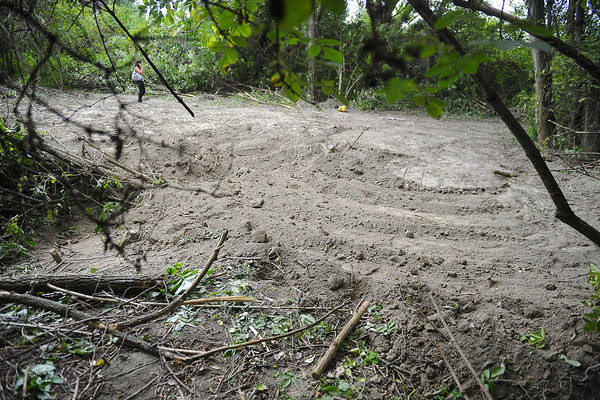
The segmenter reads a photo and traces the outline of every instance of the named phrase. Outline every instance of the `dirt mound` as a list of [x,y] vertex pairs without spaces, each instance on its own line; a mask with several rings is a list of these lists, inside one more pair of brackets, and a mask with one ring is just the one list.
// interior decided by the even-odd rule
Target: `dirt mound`
[[[445,396],[441,387],[456,388],[448,366],[453,368],[466,393],[479,399],[478,386],[448,338],[433,304],[439,306],[444,319],[477,374],[503,365],[506,371],[496,379],[496,398],[593,398],[600,393],[598,336],[584,333],[582,315],[590,309],[581,303],[592,293],[586,279],[590,263],[599,261],[599,249],[553,217],[553,206],[534,170],[500,121],[445,117],[437,121],[426,116],[394,112],[338,112],[333,106],[319,110],[303,105],[291,109],[274,104],[252,104],[242,99],[205,96],[184,99],[197,116],[193,119],[176,101],[154,97],[138,105],[134,96],[120,96],[124,110],[116,99],[99,94],[48,92],[46,98],[73,122],[113,131],[135,132],[125,142],[121,162],[167,183],[145,190],[127,214],[124,226],[113,233],[116,243],[125,243],[125,253],[104,252],[101,237],[92,233],[94,226],[82,218],[64,227],[77,229],[71,238],[48,237],[36,251],[38,272],[54,268],[48,250],[58,247],[65,261],[58,272],[135,273],[131,260],[141,260],[141,272],[159,274],[179,262],[191,269],[201,267],[224,229],[230,235],[205,292],[247,293],[264,302],[262,308],[223,306],[186,312],[184,318],[162,320],[135,333],[177,347],[206,349],[283,331],[322,315],[328,307],[346,302],[348,311],[367,299],[374,305],[321,381],[310,378],[310,368],[350,315],[346,310],[307,336],[232,352],[227,359],[218,354],[191,366],[173,366],[177,380],[160,364],[152,364],[152,373],[135,372],[137,377],[116,378],[98,391],[98,398],[114,398],[116,393],[131,394],[148,385],[139,398],[155,398],[156,394],[178,393],[201,398],[313,398],[317,395],[377,399]],[[599,183],[577,174],[562,173],[564,166],[557,159],[549,162],[575,211],[592,224],[600,227]],[[79,152],[83,143],[74,136],[85,135],[80,128],[41,108],[36,119],[70,150]],[[121,352],[102,373],[108,377],[149,362],[148,356]],[[539,349],[523,341],[521,336],[543,330],[545,346]],[[115,153],[110,140],[91,136],[106,153]]]

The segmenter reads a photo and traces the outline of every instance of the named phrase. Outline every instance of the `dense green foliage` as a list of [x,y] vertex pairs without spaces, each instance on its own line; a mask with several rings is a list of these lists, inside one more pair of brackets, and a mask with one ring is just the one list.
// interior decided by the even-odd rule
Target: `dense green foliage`
[[[349,18],[344,0],[272,0],[223,0],[212,2],[193,0],[145,0],[140,4],[123,0],[115,3],[103,1],[84,3],[73,1],[30,2],[28,7],[35,7],[35,17],[9,18],[4,23],[9,36],[0,52],[0,78],[7,82],[27,82],[32,76],[38,84],[54,87],[113,87],[119,90],[134,91],[129,78],[134,60],[142,58],[138,45],[142,47],[168,82],[178,91],[213,91],[220,87],[229,90],[246,86],[280,88],[291,100],[306,99],[319,102],[333,95],[343,102],[349,100],[359,107],[367,108],[420,106],[438,118],[444,109],[461,114],[487,114],[491,112],[467,76],[482,68],[507,104],[532,118],[534,104],[532,46],[552,51],[553,111],[558,124],[574,131],[594,128],[594,106],[600,87],[569,59],[542,43],[532,45],[521,24],[513,24],[441,1],[430,1],[431,6],[440,18],[435,29],[450,28],[469,52],[461,58],[453,49],[442,45],[409,4],[401,1],[366,2],[371,5]],[[585,4],[576,15],[573,1],[553,1],[548,16],[551,29],[527,27],[574,44],[584,54],[597,61],[600,56],[597,44],[600,39],[599,5],[597,0]],[[544,145],[577,147],[582,144],[582,136],[563,130],[559,140]],[[108,6],[136,39],[134,44],[123,32],[118,22],[107,11]],[[517,17],[527,19],[526,5],[522,2],[514,12]],[[158,85],[162,82],[146,67],[148,83]],[[314,38],[306,27],[312,13],[315,23]],[[22,29],[35,21],[42,29]],[[312,87],[320,89],[312,99],[310,95]],[[1,9],[2,16],[10,14],[10,10]]]

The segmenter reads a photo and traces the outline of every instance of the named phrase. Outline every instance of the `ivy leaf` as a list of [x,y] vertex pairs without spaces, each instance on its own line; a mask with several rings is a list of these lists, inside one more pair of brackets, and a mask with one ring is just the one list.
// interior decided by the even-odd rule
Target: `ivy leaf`
[[446,13],[446,14],[443,15],[435,22],[434,27],[435,30],[440,30],[447,27],[461,17],[462,13],[461,11],[457,10]]
[[308,53],[309,57],[314,58],[318,56],[321,52],[322,48],[320,45],[315,43],[308,49]]
[[330,47],[323,47],[322,49],[325,58],[337,64],[343,64],[343,56],[341,52],[337,50]]
[[346,10],[346,1],[344,0],[321,0],[321,3],[324,8],[329,10],[338,15],[343,15]]

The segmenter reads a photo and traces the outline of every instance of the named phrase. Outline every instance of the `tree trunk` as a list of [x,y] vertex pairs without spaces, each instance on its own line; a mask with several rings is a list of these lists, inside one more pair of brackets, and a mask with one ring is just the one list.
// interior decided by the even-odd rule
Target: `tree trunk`
[[[543,144],[552,145],[551,141],[555,133],[555,127],[549,120],[555,121],[552,99],[552,73],[551,68],[552,58],[551,54],[535,47],[536,42],[540,42],[537,38],[530,35],[530,39],[534,47],[532,47],[532,54],[534,66],[535,82],[535,119],[539,144]],[[544,0],[529,0],[529,18],[540,25],[545,25],[546,13],[544,5]]]
[[141,291],[164,283],[164,279],[147,275],[134,275],[126,276],[122,275],[82,274],[62,274],[60,275],[30,275],[13,278],[0,278],[0,290],[5,290],[20,293],[24,293],[30,291],[37,292],[41,291],[45,292],[52,291],[47,286],[48,283],[68,290],[79,292],[85,294],[93,294],[102,291],[117,293],[131,292],[138,293]]
[[[308,56],[308,76],[309,90],[310,100],[315,103],[316,100],[315,85],[315,61],[313,57]],[[316,22],[315,7],[312,12],[308,19],[307,24],[308,35],[309,41],[308,45],[309,49],[315,42],[316,34]]]
[[[587,95],[590,99],[586,103],[585,131],[590,132],[583,135],[583,144],[584,152],[596,153],[600,153],[600,89],[595,88],[591,88]],[[600,85],[597,81],[595,85]]]
[[[581,44],[584,32],[585,15],[585,11],[581,5],[581,0],[569,0],[567,16],[567,39],[575,45]],[[571,103],[569,117],[569,127],[576,131],[581,131],[585,129],[585,105],[578,100],[583,96],[583,82],[577,81],[572,90],[573,97]],[[578,138],[576,138],[577,143],[581,143]]]

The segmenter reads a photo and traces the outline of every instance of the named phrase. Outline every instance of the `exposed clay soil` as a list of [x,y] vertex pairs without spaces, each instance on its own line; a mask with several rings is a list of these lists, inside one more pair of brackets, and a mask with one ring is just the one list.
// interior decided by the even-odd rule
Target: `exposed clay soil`
[[[174,347],[203,350],[232,343],[236,326],[250,338],[273,333],[256,322],[261,314],[287,317],[293,327],[300,326],[300,314],[322,315],[328,307],[348,302],[347,308],[356,308],[364,299],[379,307],[372,309],[327,371],[329,384],[345,380],[356,388],[352,398],[379,399],[432,397],[442,386],[457,387],[434,342],[441,348],[471,398],[483,398],[466,366],[448,339],[428,293],[432,294],[452,332],[477,374],[504,363],[506,371],[497,384],[496,399],[600,399],[599,368],[586,369],[600,363],[599,336],[584,333],[582,316],[592,289],[586,281],[590,264],[600,262],[600,249],[553,217],[554,208],[533,168],[500,120],[445,117],[438,121],[425,115],[394,112],[337,111],[335,105],[287,107],[208,95],[184,98],[196,115],[194,119],[174,100],[153,96],[138,104],[132,95],[109,97],[105,95],[47,91],[43,97],[73,122],[112,132],[119,128],[128,134],[120,161],[170,184],[145,189],[125,217],[123,227],[112,232],[115,243],[125,243],[123,256],[104,248],[101,235],[93,234],[94,224],[81,217],[68,222],[61,228],[78,228],[69,239],[48,233],[36,251],[37,271],[134,274],[138,259],[143,273],[163,274],[167,268],[183,261],[190,269],[203,266],[224,229],[230,234],[215,266],[216,277],[206,284],[206,295],[220,290],[243,291],[263,302],[264,306],[318,307],[306,310],[275,308],[263,310],[227,307],[200,309],[178,334],[168,317],[134,332],[157,343]],[[230,357],[212,356],[190,366],[172,364],[170,369],[181,372],[179,384],[160,361],[139,351],[122,348],[104,369],[82,377],[82,384],[96,374],[111,378],[124,371],[133,372],[104,382],[94,395],[103,399],[125,398],[152,382],[134,398],[239,398],[316,398],[319,388],[309,372],[334,336],[316,335],[311,339],[294,338],[238,351]],[[600,182],[578,173],[567,173],[561,160],[549,159],[549,165],[577,214],[596,227],[600,227]],[[81,152],[83,130],[37,105],[35,119],[73,152]],[[547,345],[540,350],[520,340],[522,335],[545,328]],[[380,363],[370,365],[351,348],[376,352]],[[349,319],[348,310],[329,319],[337,333]],[[115,154],[111,141],[94,134],[91,138],[109,154]],[[48,252],[57,246],[66,261],[57,269]],[[282,373],[292,370],[298,382],[281,388]],[[364,363],[349,376],[342,368],[348,359]],[[376,332],[376,328],[395,321],[398,326],[389,332]],[[562,356],[581,362],[580,368],[568,364]],[[494,171],[513,173],[514,177],[499,176]]]

